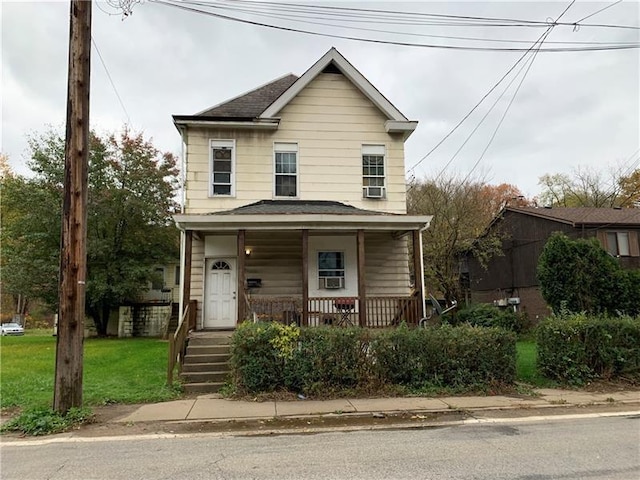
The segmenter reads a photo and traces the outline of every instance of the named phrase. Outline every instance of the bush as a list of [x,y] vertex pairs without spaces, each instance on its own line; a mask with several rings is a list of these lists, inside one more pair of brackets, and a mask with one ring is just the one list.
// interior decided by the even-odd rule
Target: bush
[[304,392],[311,395],[324,395],[335,391],[365,388],[371,383],[371,364],[368,354],[370,342],[370,335],[368,330],[357,327],[343,329],[326,327],[306,328],[302,330],[299,347],[291,362],[287,363],[285,371],[285,387],[290,390]]
[[457,313],[457,323],[467,323],[473,326],[486,327],[498,327],[518,333],[523,329],[524,322],[521,316],[509,309],[501,309],[489,304],[478,304],[462,310]]
[[640,377],[640,318],[624,317],[589,316],[585,314],[568,315],[551,317],[542,322],[538,328],[538,367],[541,373],[550,378],[573,384],[580,384],[595,378],[610,379],[622,376]]
[[582,312],[613,315],[619,314],[638,315],[638,295],[640,291],[640,276],[637,272],[631,273],[624,271],[615,258],[611,257],[600,245],[595,238],[573,240],[560,233],[555,233],[548,240],[539,258],[537,273],[543,297],[555,313],[559,313],[563,308],[574,313]]
[[373,354],[376,359],[376,371],[382,380],[413,388],[422,388],[426,386],[449,387],[479,387],[498,384],[511,384],[515,380],[516,358],[516,340],[515,335],[498,328],[483,328],[466,325],[455,327],[444,325],[438,328],[422,329],[399,328],[393,331],[385,332],[378,336],[373,343]]
[[232,340],[231,374],[238,393],[272,392],[281,388],[316,396],[348,391],[370,391],[381,386],[399,385],[414,388],[429,386],[463,388],[475,388],[498,384],[511,384],[515,378],[515,335],[498,328],[482,328],[465,325],[459,327],[445,326],[434,329],[410,329],[404,326],[394,330],[373,333],[368,330],[357,327],[343,329],[323,327],[311,328],[285,327],[275,323],[244,323],[237,329]]

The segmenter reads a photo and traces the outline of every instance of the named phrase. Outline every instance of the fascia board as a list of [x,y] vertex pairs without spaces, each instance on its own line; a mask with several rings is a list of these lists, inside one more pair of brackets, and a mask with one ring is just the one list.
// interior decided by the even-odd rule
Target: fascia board
[[275,119],[263,119],[259,122],[251,121],[233,121],[211,120],[174,120],[174,125],[178,126],[199,127],[238,129],[249,129],[272,130],[277,130],[279,125],[279,119]]
[[335,48],[332,48],[311,67],[262,113],[259,118],[267,118],[274,117],[314,79],[316,78],[323,69],[333,61],[346,77],[390,119],[398,121],[407,121],[409,120],[367,80],[363,75],[340,54]]
[[408,230],[423,230],[429,226],[432,216],[407,216],[403,215],[393,216],[346,215],[193,215],[178,214],[173,217],[178,229],[185,230],[214,231],[234,231],[239,229],[256,230],[269,230],[276,229],[295,230],[304,229],[327,230],[351,230],[359,228],[367,230],[387,231]]
[[402,121],[390,120],[385,123],[385,131],[388,133],[400,133],[413,132],[417,128],[418,122],[416,121]]

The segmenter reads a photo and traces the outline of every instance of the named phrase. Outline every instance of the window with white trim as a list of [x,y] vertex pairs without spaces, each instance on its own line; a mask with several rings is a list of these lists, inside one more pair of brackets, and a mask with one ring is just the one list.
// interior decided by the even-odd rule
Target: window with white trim
[[345,288],[345,269],[344,252],[338,251],[320,251],[318,254],[318,266],[319,288],[322,289],[341,289]]
[[230,196],[234,194],[234,178],[235,156],[235,142],[232,140],[211,140],[211,187],[210,194],[213,196]]
[[363,193],[364,197],[375,198],[381,198],[385,196],[385,145],[363,145],[362,150]]
[[274,143],[274,168],[275,176],[274,180],[276,197],[297,197],[297,170],[298,145],[294,143]]
[[629,232],[607,232],[607,250],[611,255],[616,256],[630,256],[630,251]]

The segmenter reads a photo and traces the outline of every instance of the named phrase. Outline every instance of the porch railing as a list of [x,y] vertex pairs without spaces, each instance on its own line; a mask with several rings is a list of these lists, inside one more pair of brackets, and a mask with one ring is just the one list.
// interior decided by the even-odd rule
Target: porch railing
[[365,326],[369,328],[381,328],[398,326],[403,322],[410,326],[417,326],[420,320],[420,299],[416,296],[408,297],[368,297],[363,301],[356,297],[312,297],[308,299],[308,318],[303,318],[302,297],[256,296],[248,299],[249,311],[249,317],[257,320],[274,321],[288,324],[295,323],[299,325],[320,326],[346,326],[359,325],[359,313],[361,308],[365,309]]
[[195,320],[196,316],[197,302],[192,299],[187,305],[179,322],[175,332],[169,336],[169,353],[167,369],[167,384],[172,386],[173,380],[173,374],[177,364],[179,374],[182,370],[182,366],[186,352],[188,335],[189,331],[195,327]]

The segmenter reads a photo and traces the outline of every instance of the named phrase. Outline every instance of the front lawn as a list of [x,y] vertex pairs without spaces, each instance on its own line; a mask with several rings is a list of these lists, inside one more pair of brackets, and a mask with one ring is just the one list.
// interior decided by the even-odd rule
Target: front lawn
[[555,382],[540,375],[537,368],[537,342],[530,340],[517,341],[516,348],[517,355],[516,372],[517,381],[529,384],[535,387],[550,387],[555,385]]
[[[108,339],[85,339],[84,360],[83,400],[86,405],[97,405],[109,403],[130,403],[163,401],[179,396],[179,392],[166,386],[167,343],[153,338]],[[56,338],[51,335],[51,331],[28,331],[24,337],[2,337],[0,341],[0,388],[2,408],[17,407],[24,409],[34,407],[48,407],[52,405],[55,361]]]

